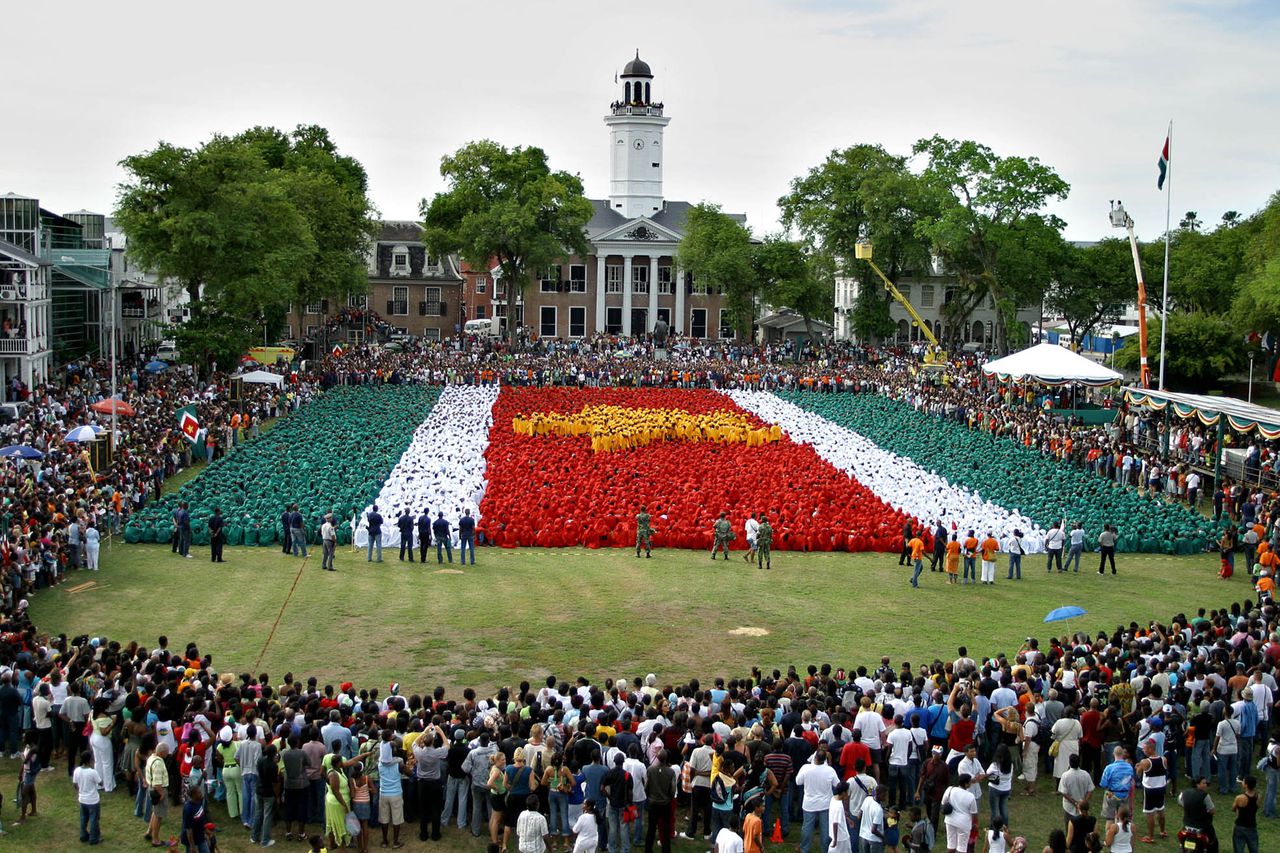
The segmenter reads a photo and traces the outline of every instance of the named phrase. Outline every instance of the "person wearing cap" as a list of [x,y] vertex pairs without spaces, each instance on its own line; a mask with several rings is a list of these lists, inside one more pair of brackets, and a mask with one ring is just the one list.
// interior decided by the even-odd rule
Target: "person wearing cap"
[[241,812],[242,780],[240,768],[236,757],[237,745],[234,739],[234,730],[231,725],[224,725],[219,731],[214,749],[214,760],[218,783],[225,794],[225,798],[229,819],[235,820],[239,819]]

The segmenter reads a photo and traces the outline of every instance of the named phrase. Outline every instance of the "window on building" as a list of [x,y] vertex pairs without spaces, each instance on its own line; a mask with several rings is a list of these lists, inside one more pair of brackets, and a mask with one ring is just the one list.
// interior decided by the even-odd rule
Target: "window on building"
[[388,314],[394,316],[408,316],[408,288],[404,286],[397,286],[393,288],[393,296],[389,306]]
[[605,330],[607,334],[620,334],[622,330],[622,307],[610,307],[606,309],[606,319]]
[[570,272],[569,291],[573,293],[586,293],[586,266],[579,264],[570,265]]
[[696,277],[691,272],[686,274],[689,285],[689,292],[695,295],[707,295],[707,288],[705,284],[698,281]]
[[353,294],[348,296],[348,307],[353,308],[362,309],[366,307],[367,303],[367,294]]
[[393,275],[408,275],[410,272],[410,258],[407,246],[399,245],[393,248],[390,272]]
[[580,338],[585,337],[586,331],[586,308],[582,306],[571,306],[569,309],[569,328],[568,333],[570,338]]
[[437,341],[441,340],[441,330],[438,328],[426,328],[423,332],[423,336],[424,340]]
[[474,319],[486,319],[486,306],[482,304],[475,306],[474,313]]
[[321,302],[307,303],[305,309],[305,314],[314,314],[318,315],[323,313]]
[[696,308],[691,311],[690,333],[692,337],[702,339],[707,337],[707,309],[703,308]]
[[648,279],[649,269],[647,265],[633,265],[632,270],[632,294],[649,294],[649,281]]
[[429,270],[438,271],[440,268],[440,258],[426,253],[424,263],[424,268]]
[[606,265],[606,293],[614,294],[618,294],[622,293],[623,269],[623,265]]
[[475,293],[479,294],[483,294],[487,292],[488,282],[488,277],[484,275],[480,275],[475,277]]
[[934,304],[934,296],[935,290],[933,285],[926,284],[921,286],[920,303],[921,307],[932,307]]
[[556,306],[540,306],[539,333],[542,338],[552,338],[556,337],[557,332],[556,328],[557,324],[557,311]]
[[305,337],[314,339],[318,332],[320,327],[316,325],[307,325],[305,332]]
[[558,265],[551,265],[543,271],[540,277],[540,290],[544,293],[551,293],[556,292],[560,285],[561,277],[561,267]]
[[657,272],[658,277],[657,284],[659,294],[670,294],[674,293],[672,268],[669,266],[659,266]]
[[721,340],[735,337],[735,333],[730,320],[730,314],[728,309],[722,308],[719,311],[719,319],[718,336]]
[[427,287],[425,290],[425,298],[423,304],[423,311],[421,312],[423,316],[441,316],[441,288],[437,287]]
[[494,317],[505,318],[507,315],[507,304],[504,302],[494,304]]

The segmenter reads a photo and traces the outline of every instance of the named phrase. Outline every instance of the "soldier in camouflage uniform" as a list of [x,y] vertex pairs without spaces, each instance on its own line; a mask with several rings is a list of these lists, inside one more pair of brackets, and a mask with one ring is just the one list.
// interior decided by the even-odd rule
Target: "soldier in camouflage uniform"
[[722,512],[714,524],[712,558],[714,562],[718,552],[723,548],[725,561],[729,560],[729,547],[734,535],[726,512]]
[[640,557],[642,546],[647,559],[651,556],[651,540],[653,533],[650,523],[651,518],[646,507],[641,507],[636,516],[637,531],[636,536],[636,558]]
[[760,525],[757,531],[756,538],[757,560],[758,568],[771,569],[771,543],[773,531],[768,521],[767,516],[761,515],[760,520]]

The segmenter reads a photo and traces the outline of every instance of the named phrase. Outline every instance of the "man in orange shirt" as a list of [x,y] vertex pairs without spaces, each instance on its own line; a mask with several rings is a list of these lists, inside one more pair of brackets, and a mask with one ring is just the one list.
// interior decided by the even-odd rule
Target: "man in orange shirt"
[[982,563],[982,570],[981,579],[983,584],[994,585],[994,573],[996,565],[996,555],[999,551],[999,543],[988,530],[985,537],[980,544]]
[[1275,588],[1275,582],[1271,574],[1271,570],[1264,568],[1260,576],[1255,584],[1255,589],[1259,597],[1259,601],[1262,602],[1269,600],[1274,596]]
[[914,588],[919,588],[918,578],[920,577],[923,567],[923,553],[925,549],[925,545],[918,533],[908,542],[913,569],[913,574],[910,585]]

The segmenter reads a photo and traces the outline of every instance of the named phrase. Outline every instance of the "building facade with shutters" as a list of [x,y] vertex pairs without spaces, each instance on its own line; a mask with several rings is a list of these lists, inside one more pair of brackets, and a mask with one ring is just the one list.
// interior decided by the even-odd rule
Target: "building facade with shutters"
[[[327,345],[363,341],[364,324],[342,322],[347,316],[370,309],[398,332],[429,340],[439,340],[453,335],[460,330],[464,312],[461,301],[463,280],[455,258],[430,255],[422,241],[422,226],[417,222],[385,221],[381,225],[376,239],[366,252],[367,292],[338,300],[327,299],[304,305],[292,305],[288,315],[288,338],[305,342],[324,336]],[[332,335],[336,327],[340,327],[337,339]]]

